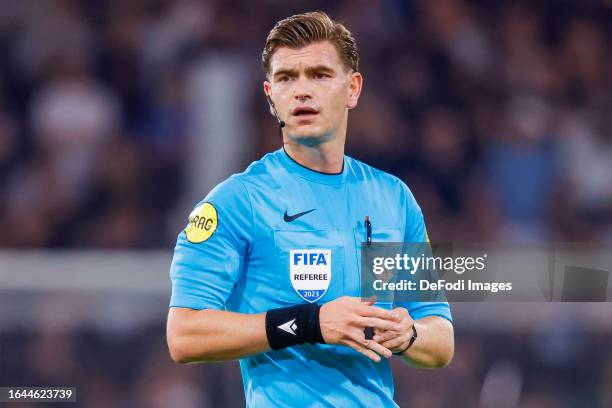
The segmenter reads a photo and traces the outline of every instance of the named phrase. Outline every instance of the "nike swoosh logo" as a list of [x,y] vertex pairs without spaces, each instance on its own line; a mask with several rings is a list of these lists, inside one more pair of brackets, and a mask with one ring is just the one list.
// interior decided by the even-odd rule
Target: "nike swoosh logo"
[[295,318],[277,327],[280,329],[286,332],[295,336],[296,336],[295,330],[297,329],[297,325],[295,323]]
[[316,210],[317,209],[313,209],[306,211],[302,212],[292,215],[288,215],[286,210],[285,212],[284,215],[284,221],[289,223],[295,220],[300,217],[309,213]]

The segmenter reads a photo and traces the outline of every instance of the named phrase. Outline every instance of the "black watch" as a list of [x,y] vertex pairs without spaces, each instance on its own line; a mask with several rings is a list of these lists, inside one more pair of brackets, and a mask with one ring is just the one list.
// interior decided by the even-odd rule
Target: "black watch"
[[406,348],[399,352],[395,352],[392,354],[399,355],[400,355],[411,347],[417,338],[418,334],[416,328],[413,323],[412,329],[413,331],[412,336]]

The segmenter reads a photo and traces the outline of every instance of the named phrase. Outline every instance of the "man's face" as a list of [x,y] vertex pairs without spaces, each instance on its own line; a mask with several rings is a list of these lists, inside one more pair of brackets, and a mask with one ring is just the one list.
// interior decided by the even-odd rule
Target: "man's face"
[[286,123],[285,130],[291,139],[305,143],[317,144],[332,138],[338,130],[346,126],[347,110],[356,106],[361,88],[362,79],[360,73],[355,73],[345,67],[332,43],[327,41],[311,44],[299,49],[281,47],[276,50],[270,60],[270,72],[264,84],[264,90],[272,99],[280,117]]

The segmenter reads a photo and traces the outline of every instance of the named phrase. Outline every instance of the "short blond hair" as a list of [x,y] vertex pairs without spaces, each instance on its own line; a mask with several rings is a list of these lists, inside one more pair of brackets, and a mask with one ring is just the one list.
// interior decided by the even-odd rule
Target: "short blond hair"
[[294,15],[277,22],[268,35],[262,55],[262,66],[266,74],[270,74],[270,60],[277,49],[284,46],[295,49],[301,48],[309,44],[329,40],[335,47],[342,61],[347,68],[358,72],[359,56],[356,41],[348,29],[342,24],[333,20],[325,12],[317,11]]

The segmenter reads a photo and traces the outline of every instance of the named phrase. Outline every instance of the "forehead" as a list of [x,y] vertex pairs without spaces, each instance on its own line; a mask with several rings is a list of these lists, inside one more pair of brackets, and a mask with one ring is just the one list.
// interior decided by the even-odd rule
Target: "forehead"
[[313,43],[298,49],[295,49],[283,46],[276,49],[270,60],[270,70],[272,74],[282,69],[300,70],[312,66],[318,66],[322,65],[337,69],[341,69],[343,64],[337,51],[333,44],[328,41]]

